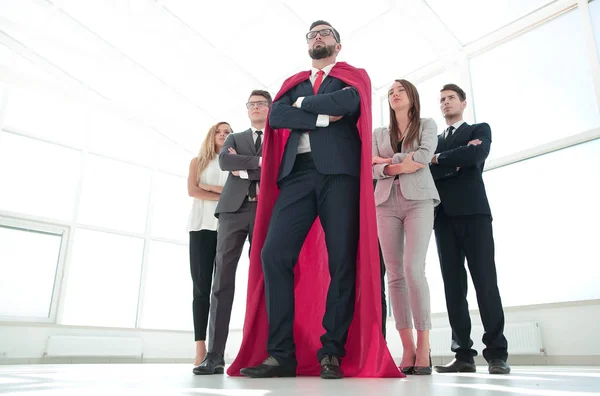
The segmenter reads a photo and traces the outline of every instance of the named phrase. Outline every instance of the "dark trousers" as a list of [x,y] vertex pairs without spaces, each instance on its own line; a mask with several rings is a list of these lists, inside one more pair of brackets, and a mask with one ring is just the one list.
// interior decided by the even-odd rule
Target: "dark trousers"
[[265,289],[269,327],[267,351],[283,365],[295,363],[295,349],[293,333],[294,309],[294,267],[306,237],[318,214],[325,234],[331,279],[327,296],[323,326],[326,332],[321,337],[322,348],[317,352],[319,361],[327,355],[345,356],[345,344],[354,313],[357,246],[359,233],[359,178],[347,175],[324,175],[316,170],[310,154],[297,155],[292,173],[279,182],[280,194],[275,204],[264,247],[261,253],[265,280]]
[[191,231],[189,243],[190,267],[193,284],[193,317],[195,341],[202,341],[206,340],[207,326],[209,312],[211,287],[213,278],[217,239],[217,232],[209,230],[202,230],[198,231]]
[[434,225],[435,235],[445,290],[446,303],[452,332],[452,349],[457,359],[467,362],[472,362],[477,353],[472,347],[473,343],[470,337],[471,325],[467,300],[467,275],[465,267],[465,256],[470,271],[477,298],[481,318],[484,328],[483,342],[486,346],[482,354],[487,361],[493,359],[508,359],[507,341],[503,333],[505,320],[502,304],[497,284],[497,277],[494,256],[494,245],[491,216],[485,215],[447,216],[441,207],[437,213]]

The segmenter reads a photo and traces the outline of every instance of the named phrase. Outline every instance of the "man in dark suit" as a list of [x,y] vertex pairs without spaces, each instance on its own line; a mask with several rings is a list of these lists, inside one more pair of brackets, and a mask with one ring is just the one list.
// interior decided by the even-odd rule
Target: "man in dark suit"
[[208,353],[202,363],[194,369],[194,373],[200,375],[224,373],[224,355],[228,334],[235,287],[235,277],[238,263],[247,236],[251,244],[258,198],[262,149],[262,136],[265,126],[269,107],[271,103],[271,96],[267,91],[255,90],[251,94],[246,105],[252,128],[240,133],[230,134],[224,144],[219,155],[219,164],[222,170],[231,172],[222,191],[215,214],[219,219],[215,265],[215,273],[210,308],[208,337],[209,341]]
[[322,347],[318,352],[322,378],[329,379],[342,378],[341,359],[345,354],[345,344],[354,313],[357,248],[359,232],[359,203],[361,143],[357,127],[360,110],[360,96],[355,88],[330,75],[341,47],[339,33],[326,21],[317,21],[312,24],[306,38],[312,63],[310,78],[293,87],[273,103],[269,116],[270,127],[291,129],[283,154],[277,179],[280,192],[274,207],[262,254],[269,325],[268,351],[271,356],[259,366],[244,368],[240,373],[252,377],[276,377],[295,376],[297,366],[293,334],[294,306],[293,292],[294,284],[293,270],[306,237],[318,215],[325,234],[331,278],[323,323],[326,333],[321,337]]
[[487,123],[469,125],[463,121],[463,113],[466,106],[466,94],[458,85],[448,84],[441,89],[440,107],[448,127],[438,138],[438,146],[430,167],[442,202],[436,209],[434,228],[445,291],[447,309],[452,332],[452,350],[455,354],[455,359],[450,364],[433,367],[438,373],[459,372],[475,372],[474,358],[477,354],[470,338],[471,327],[467,299],[467,275],[464,262],[466,257],[474,286],[484,330],[483,342],[486,346],[482,353],[488,364],[490,374],[508,374],[511,368],[507,363],[507,341],[504,335],[504,314],[497,283],[491,213],[482,176],[485,161],[489,153],[491,144],[491,129]]

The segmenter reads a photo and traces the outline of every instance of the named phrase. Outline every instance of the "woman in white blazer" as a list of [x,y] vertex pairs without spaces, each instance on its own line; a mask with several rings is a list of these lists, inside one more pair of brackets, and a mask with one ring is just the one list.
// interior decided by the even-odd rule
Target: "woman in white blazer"
[[190,265],[193,287],[193,310],[194,332],[196,344],[196,354],[194,366],[198,366],[204,358],[206,353],[206,348],[205,344],[209,311],[209,306],[216,252],[218,219],[214,215],[217,203],[229,173],[220,169],[218,162],[218,155],[227,137],[232,131],[230,125],[225,122],[220,122],[209,129],[198,155],[191,160],[188,177],[188,195],[194,198],[188,220]]
[[[404,374],[431,375],[429,332],[431,328],[429,289],[425,274],[425,259],[433,227],[434,207],[441,202],[428,166],[437,146],[437,128],[433,119],[420,119],[420,105],[418,93],[414,85],[405,80],[396,80],[389,90],[388,99],[390,114],[390,127],[377,128],[373,133],[373,178],[378,180],[375,191],[375,197],[377,213],[378,234],[386,267],[388,285],[395,321],[403,346],[403,355],[400,367]],[[416,346],[413,337],[413,316],[417,335]]]

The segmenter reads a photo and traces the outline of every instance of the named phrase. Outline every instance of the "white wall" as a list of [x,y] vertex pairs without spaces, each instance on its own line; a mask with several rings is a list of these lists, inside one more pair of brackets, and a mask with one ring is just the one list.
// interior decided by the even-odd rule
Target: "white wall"
[[[192,362],[194,355],[193,333],[178,331],[159,331],[95,328],[34,324],[22,324],[0,323],[0,363],[58,363],[101,362],[133,362],[141,359],[45,358],[44,354],[47,338],[53,335],[142,337],[144,346],[143,362]],[[509,361],[514,364],[573,364],[600,365],[600,341],[597,336],[600,332],[600,300],[573,303],[511,308],[506,308],[506,322],[537,321],[540,325],[546,356],[527,360],[527,357],[511,356]],[[388,319],[388,344],[394,357],[400,357],[402,352],[400,341],[394,328],[393,319]],[[241,342],[241,330],[235,330],[230,333],[226,357],[228,361],[234,358]],[[438,328],[448,326],[446,315],[433,315],[433,327]],[[481,324],[477,311],[473,311],[472,316],[473,324]],[[434,364],[441,363],[443,359],[434,357]]]

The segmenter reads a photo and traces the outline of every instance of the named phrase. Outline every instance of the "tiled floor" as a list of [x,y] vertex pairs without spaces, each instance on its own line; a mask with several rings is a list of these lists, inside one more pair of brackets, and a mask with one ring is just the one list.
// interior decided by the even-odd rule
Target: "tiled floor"
[[223,375],[199,377],[191,373],[192,365],[168,364],[99,364],[95,365],[28,365],[0,366],[0,393],[8,395],[76,396],[167,395],[171,396],[186,395],[233,396],[242,395],[254,396],[291,395],[315,396],[320,395],[387,395],[444,396],[496,395],[585,396],[600,395],[600,367],[569,367],[529,366],[513,367],[513,373],[507,376],[489,375],[485,366],[478,367],[479,373],[467,374],[438,374],[422,377],[409,377],[405,379],[349,379],[328,381],[317,378],[273,379],[264,380],[258,379],[234,378]]

